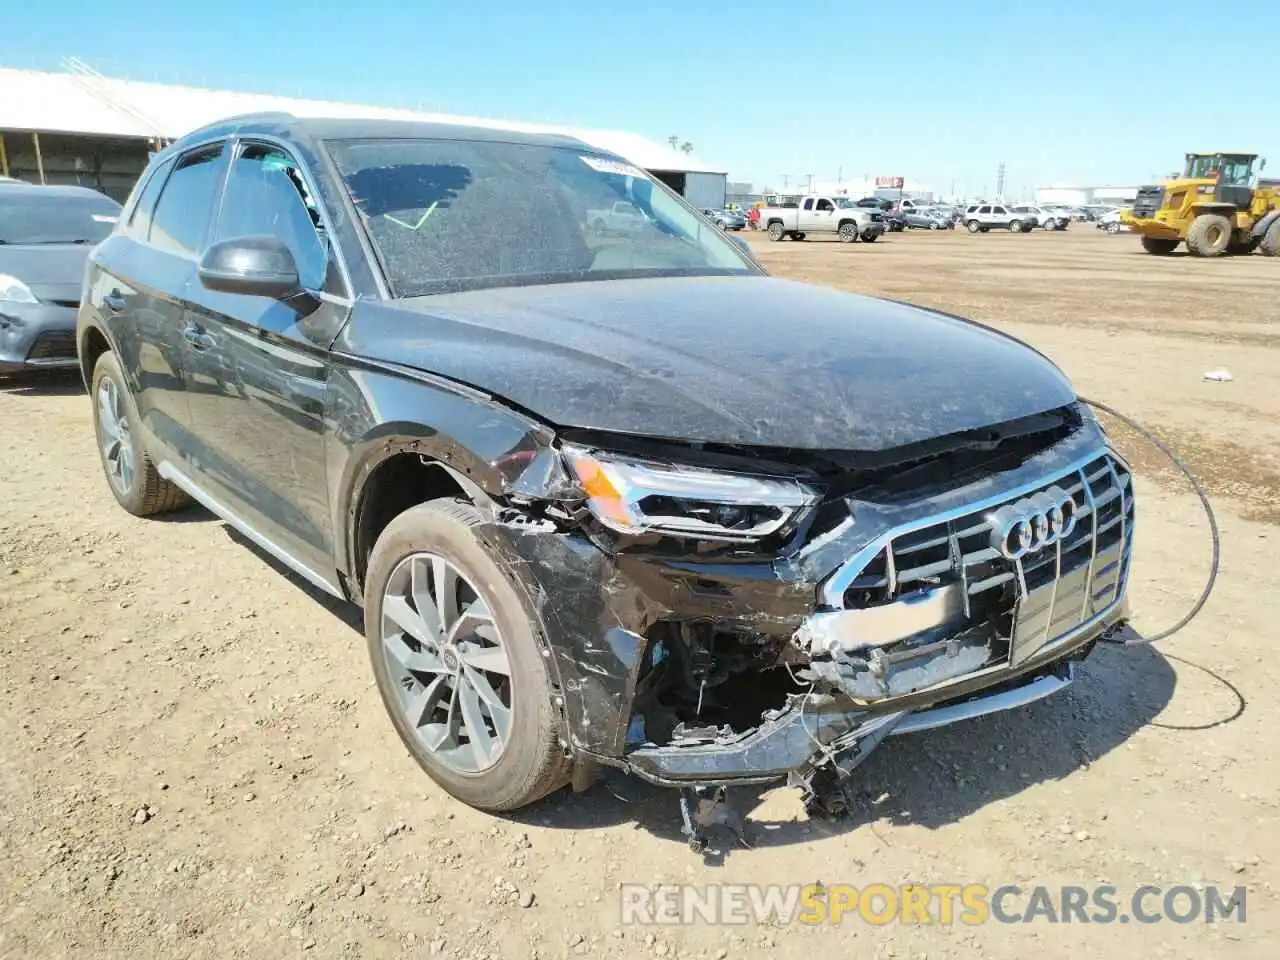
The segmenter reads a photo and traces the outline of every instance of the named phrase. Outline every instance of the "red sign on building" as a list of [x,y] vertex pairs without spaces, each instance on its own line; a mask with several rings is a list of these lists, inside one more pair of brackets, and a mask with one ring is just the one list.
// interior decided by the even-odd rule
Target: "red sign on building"
[[900,176],[877,176],[875,179],[875,186],[879,188],[902,189],[904,185],[904,177]]

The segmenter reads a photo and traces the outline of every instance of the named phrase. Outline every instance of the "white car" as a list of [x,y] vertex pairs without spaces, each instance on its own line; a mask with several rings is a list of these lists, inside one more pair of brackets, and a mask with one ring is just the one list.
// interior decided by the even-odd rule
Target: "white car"
[[607,207],[587,210],[587,224],[597,234],[611,233],[633,233],[643,229],[650,221],[629,201],[617,201]]
[[1125,225],[1121,222],[1120,217],[1121,210],[1118,208],[1114,208],[1097,217],[1096,226],[1097,228],[1116,235],[1126,229]]
[[1016,213],[1024,217],[1027,222],[1045,229],[1058,231],[1066,229],[1070,219],[1066,214],[1032,204],[1015,204],[1010,208]]

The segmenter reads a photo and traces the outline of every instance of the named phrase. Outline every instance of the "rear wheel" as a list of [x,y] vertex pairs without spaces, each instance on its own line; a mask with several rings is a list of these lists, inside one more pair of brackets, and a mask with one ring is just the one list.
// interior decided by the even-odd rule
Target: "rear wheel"
[[1154,255],[1168,255],[1174,252],[1180,242],[1176,239],[1143,236],[1140,240],[1145,251]]
[[112,352],[105,352],[97,360],[91,382],[91,394],[94,404],[94,424],[102,465],[112,493],[123,508],[135,516],[148,516],[173,510],[189,503],[189,498],[182,490],[161,477],[144,446],[137,409],[116,358]]
[[854,243],[858,238],[858,229],[856,224],[848,222],[840,225],[838,232],[839,239],[843,242],[848,243]]
[[365,589],[365,632],[375,677],[383,702],[401,739],[420,766],[447,792],[475,808],[492,811],[512,810],[531,803],[562,785],[567,773],[546,659],[540,655],[536,632],[512,582],[519,570],[496,564],[473,530],[484,518],[469,502],[450,499],[421,504],[396,517],[379,537],[371,555]]
[[930,223],[929,229],[935,231],[940,229],[940,225],[935,221]]
[[1232,226],[1227,217],[1219,214],[1201,214],[1193,223],[1188,231],[1186,241],[1188,249],[1193,255],[1204,257],[1214,257],[1223,254],[1230,245],[1232,237]]
[[875,242],[879,238],[880,234],[869,232],[862,235],[861,239],[865,242]]
[[794,232],[791,236],[792,240],[797,241],[802,241],[806,239],[806,233],[802,232]]
[[1259,248],[1263,255],[1273,257],[1280,257],[1280,219],[1272,223],[1264,234],[1259,245]]
[[768,225],[767,233],[770,240],[776,242],[781,241],[786,234],[782,223],[778,222],[773,222]]

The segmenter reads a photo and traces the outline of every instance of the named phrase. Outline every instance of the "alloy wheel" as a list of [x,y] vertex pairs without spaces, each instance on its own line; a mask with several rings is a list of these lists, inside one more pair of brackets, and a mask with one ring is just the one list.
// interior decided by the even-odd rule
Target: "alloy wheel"
[[100,442],[104,465],[109,480],[119,493],[127,495],[133,486],[135,473],[135,459],[134,442],[120,392],[114,381],[109,376],[101,378],[97,398],[97,411],[100,428]]
[[389,676],[398,693],[398,704],[405,724],[435,761],[459,774],[480,774],[498,762],[511,735],[514,704],[511,663],[489,602],[466,576],[445,557],[422,551],[404,558],[391,573],[382,600],[382,651]]

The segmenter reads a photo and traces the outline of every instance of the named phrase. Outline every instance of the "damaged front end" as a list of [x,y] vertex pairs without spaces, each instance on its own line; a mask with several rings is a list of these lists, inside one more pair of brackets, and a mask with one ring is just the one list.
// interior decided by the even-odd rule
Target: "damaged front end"
[[500,553],[522,572],[555,668],[569,748],[578,762],[614,765],[658,784],[702,789],[785,780],[814,791],[824,772],[843,778],[881,739],[1023,704],[1063,688],[1096,639],[1123,622],[1135,508],[1128,466],[1108,445],[1097,423],[1074,406],[885,456],[842,459],[775,451],[758,454],[614,443],[604,455],[600,438],[560,438],[565,471],[553,496],[532,495],[487,533]]

